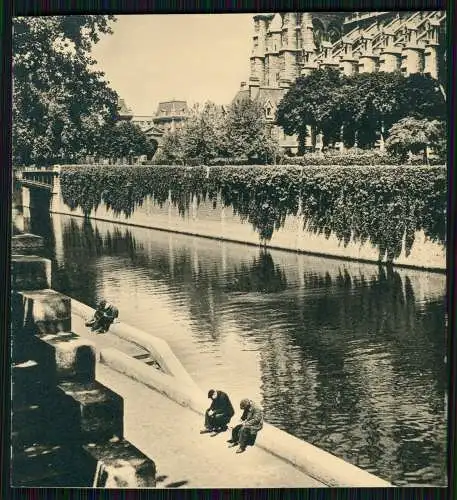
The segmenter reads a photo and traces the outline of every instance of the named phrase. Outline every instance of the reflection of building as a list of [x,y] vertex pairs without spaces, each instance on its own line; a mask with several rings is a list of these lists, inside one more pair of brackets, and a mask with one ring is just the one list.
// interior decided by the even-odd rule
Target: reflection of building
[[[308,74],[315,68],[334,67],[349,75],[357,72],[392,71],[398,70],[407,75],[414,73],[426,73],[441,81],[445,81],[445,11],[432,11],[404,12],[324,13],[316,12],[265,14],[254,15],[254,30],[249,83],[243,82],[235,99],[247,98],[260,100],[264,107],[267,121],[273,124],[277,107],[284,93],[299,76]],[[279,127],[273,126],[272,130],[277,136],[282,147],[296,153],[297,147],[296,137],[285,135]]]

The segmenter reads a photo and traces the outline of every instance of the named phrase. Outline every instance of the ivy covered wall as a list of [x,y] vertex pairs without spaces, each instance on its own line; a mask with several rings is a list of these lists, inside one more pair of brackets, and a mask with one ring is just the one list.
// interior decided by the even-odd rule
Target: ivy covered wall
[[61,167],[61,187],[63,200],[71,209],[80,208],[87,216],[103,203],[107,208],[130,217],[135,209],[149,194],[160,206],[170,198],[182,216],[188,213],[194,197],[199,201],[210,199],[215,207],[220,199],[224,206],[230,206],[244,221],[248,221],[258,233],[262,241],[268,242],[275,231],[282,227],[288,215],[304,215],[303,228],[328,237],[332,234],[347,246],[350,241],[364,243],[369,241],[390,262],[400,255],[404,236],[407,256],[414,243],[415,233],[422,230],[430,240],[445,245],[446,233],[447,172],[444,166],[306,166],[232,166],[210,167],[150,166],[78,166]]

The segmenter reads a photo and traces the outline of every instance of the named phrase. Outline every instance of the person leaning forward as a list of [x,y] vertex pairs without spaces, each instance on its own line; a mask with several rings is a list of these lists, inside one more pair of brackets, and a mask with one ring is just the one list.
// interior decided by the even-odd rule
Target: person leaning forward
[[208,396],[212,401],[210,406],[205,413],[205,428],[200,433],[214,432],[219,432],[227,430],[227,426],[235,412],[228,396],[225,392],[218,390],[212,389],[208,391]]
[[241,417],[242,423],[235,426],[232,430],[232,438],[227,442],[231,443],[230,448],[239,445],[239,447],[235,453],[243,453],[248,445],[254,445],[257,434],[263,427],[263,413],[260,407],[250,400],[246,398],[240,402],[240,409],[244,410]]

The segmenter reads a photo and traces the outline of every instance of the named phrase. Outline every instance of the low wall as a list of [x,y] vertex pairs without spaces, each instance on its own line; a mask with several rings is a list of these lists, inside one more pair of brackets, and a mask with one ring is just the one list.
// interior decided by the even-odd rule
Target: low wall
[[[131,217],[116,213],[102,205],[90,213],[90,218],[162,230],[256,245],[260,244],[259,235],[248,221],[242,221],[240,217],[233,213],[232,207],[222,207],[221,202],[214,208],[211,201],[199,203],[194,199],[188,214],[180,215],[178,208],[168,201],[161,207],[150,197],[146,197],[142,205],[137,207]],[[329,238],[303,229],[303,217],[288,216],[283,227],[274,232],[272,239],[268,242],[267,247],[326,256],[370,262],[379,262],[379,251],[368,242],[363,244],[352,241],[346,246],[331,234]],[[411,253],[407,256],[404,247],[399,257],[394,260],[394,264],[403,266],[442,271],[446,270],[446,251],[443,246],[426,239],[425,234],[421,231],[416,233]],[[61,200],[57,203],[55,199],[51,205],[51,212],[84,217],[83,212],[80,208],[73,210]]]

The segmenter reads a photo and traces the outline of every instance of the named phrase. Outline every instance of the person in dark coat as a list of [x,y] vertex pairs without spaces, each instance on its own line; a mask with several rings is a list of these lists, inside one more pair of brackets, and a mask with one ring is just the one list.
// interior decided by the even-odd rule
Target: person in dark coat
[[98,327],[95,331],[98,333],[105,333],[109,328],[114,321],[118,316],[118,308],[111,304],[106,303],[104,308],[102,317],[98,320]]
[[103,312],[105,308],[106,304],[106,301],[102,299],[97,305],[94,315],[91,320],[87,321],[85,324],[86,326],[91,327],[92,332],[93,331],[99,328],[99,322],[100,320],[103,316]]
[[260,407],[258,406],[252,401],[246,398],[240,402],[240,409],[244,410],[241,417],[242,423],[235,426],[232,430],[232,438],[227,442],[231,443],[230,448],[239,445],[239,447],[235,453],[243,453],[248,445],[254,445],[257,434],[263,427],[263,413]]
[[97,333],[105,333],[109,328],[113,322],[118,316],[118,309],[113,305],[106,302],[106,300],[101,300],[97,306],[93,317],[90,321],[86,322],[86,326],[91,327],[91,330]]
[[212,389],[208,391],[208,396],[212,401],[210,406],[205,413],[205,428],[200,433],[214,432],[212,431],[219,432],[227,430],[227,426],[234,414],[234,409],[228,396],[225,392],[218,390]]

